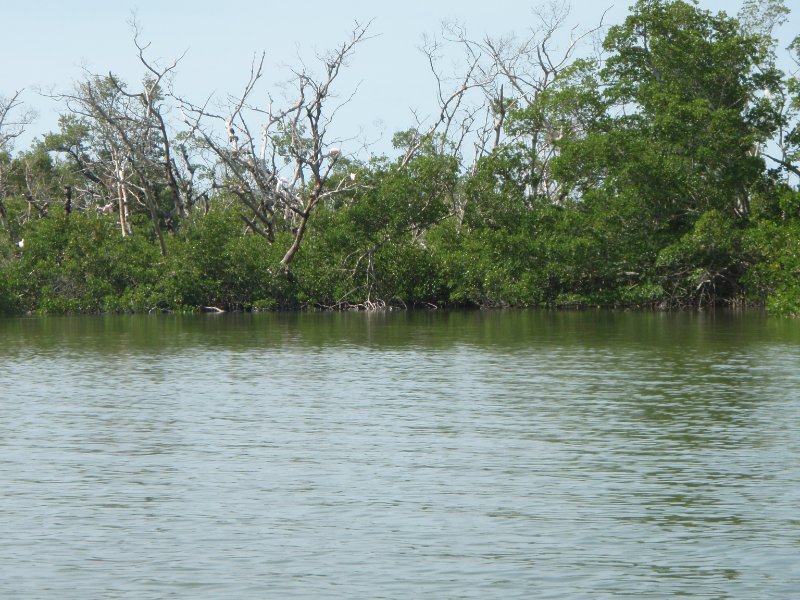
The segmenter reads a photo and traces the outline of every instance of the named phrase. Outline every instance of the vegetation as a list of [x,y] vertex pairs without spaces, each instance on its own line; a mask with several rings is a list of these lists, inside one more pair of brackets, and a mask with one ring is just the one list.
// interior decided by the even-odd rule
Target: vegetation
[[559,49],[553,41],[568,15],[557,8],[539,13],[530,38],[474,41],[452,27],[445,38],[464,54],[464,70],[455,78],[440,73],[436,57],[442,40],[425,47],[438,87],[438,118],[395,135],[393,157],[346,153],[330,132],[339,106],[332,91],[349,57],[368,39],[367,28],[358,24],[343,45],[321,58],[318,74],[305,67],[287,83],[294,96],[258,107],[263,61],[256,61],[244,93],[216,112],[180,97],[172,87],[178,60],[165,67],[150,61],[136,28],[133,37],[146,76],[133,88],[114,75],[89,75],[70,92],[58,96],[65,108],[58,130],[14,154],[11,145],[30,121],[18,93],[0,100],[0,314],[292,309],[305,307],[374,309],[390,306],[649,306],[675,308],[752,303],[778,314],[800,314],[800,78],[777,67],[780,61],[800,69],[800,36],[781,54],[772,32],[790,16],[781,0],[746,0],[738,17],[712,13],[684,0],[638,0],[623,23],[608,28],[598,56],[587,55],[581,44],[600,28],[589,28]]

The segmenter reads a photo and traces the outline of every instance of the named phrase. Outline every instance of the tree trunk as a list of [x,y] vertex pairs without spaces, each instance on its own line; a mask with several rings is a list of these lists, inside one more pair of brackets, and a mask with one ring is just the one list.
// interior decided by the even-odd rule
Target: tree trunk
[[287,269],[289,264],[300,247],[305,231],[310,214],[310,210],[306,210],[301,215],[301,219],[295,234],[294,239],[292,244],[285,254],[280,263],[283,268]]
[[160,252],[162,257],[168,256],[162,229],[160,225],[155,203],[152,201],[155,194],[151,194],[149,190],[145,194],[145,200],[150,214],[154,229],[159,242]]
[[128,235],[127,212],[127,195],[125,187],[122,182],[117,182],[118,192],[118,203],[119,221],[121,230],[121,234],[123,238]]

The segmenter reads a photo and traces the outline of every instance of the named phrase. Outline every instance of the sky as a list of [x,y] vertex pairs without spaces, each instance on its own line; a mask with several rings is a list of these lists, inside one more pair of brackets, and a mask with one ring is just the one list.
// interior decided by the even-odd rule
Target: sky
[[[26,147],[34,137],[56,129],[60,106],[40,93],[69,91],[87,70],[96,73],[112,72],[133,84],[144,72],[137,59],[129,22],[134,13],[141,27],[142,40],[151,42],[148,57],[168,62],[186,52],[177,69],[174,88],[182,95],[200,103],[213,94],[220,98],[240,90],[247,81],[253,56],[266,51],[266,84],[277,90],[276,83],[288,78],[287,65],[297,65],[299,55],[311,66],[315,52],[323,52],[345,41],[356,22],[371,22],[369,31],[374,37],[360,46],[336,86],[341,98],[356,95],[337,117],[340,137],[360,136],[387,146],[392,134],[413,125],[412,108],[425,117],[435,111],[435,82],[419,49],[423,35],[435,35],[443,21],[462,22],[471,38],[512,34],[524,35],[534,22],[532,11],[538,2],[522,0],[412,0],[384,2],[377,0],[306,0],[300,1],[247,0],[7,0],[3,2],[0,42],[0,95],[7,96],[23,88],[22,100],[39,115],[17,144],[17,150]],[[606,25],[623,21],[633,0],[572,0],[570,23],[585,28],[598,24],[604,11]],[[700,0],[703,8],[737,13],[742,0]],[[791,22],[784,27],[783,35],[788,39]]]

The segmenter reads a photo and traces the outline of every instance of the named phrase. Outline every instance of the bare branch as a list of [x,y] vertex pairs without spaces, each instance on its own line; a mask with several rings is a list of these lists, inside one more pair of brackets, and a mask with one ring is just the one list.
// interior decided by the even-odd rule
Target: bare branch
[[[603,27],[603,18],[597,26],[583,29],[576,26],[565,30],[570,12],[568,3],[563,0],[552,0],[534,11],[535,25],[525,37],[513,36],[470,38],[462,26],[451,23],[444,24],[441,39],[426,39],[422,50],[434,75],[440,113],[427,130],[418,126],[415,143],[409,144],[400,162],[401,167],[406,165],[421,148],[425,140],[437,136],[437,152],[446,150],[462,159],[461,148],[468,144],[474,149],[471,169],[474,173],[481,158],[505,143],[519,147],[529,163],[522,176],[534,184],[530,193],[553,199],[558,197],[558,189],[550,174],[550,162],[557,153],[557,144],[563,133],[562,118],[545,110],[539,119],[525,128],[507,131],[508,113],[539,103],[545,92],[554,85],[583,49]],[[447,51],[443,41],[461,50],[462,62],[459,76],[446,77],[439,66],[441,56]]]
[[255,98],[264,70],[265,54],[253,60],[246,84],[238,95],[228,97],[226,107],[212,113],[208,101],[201,107],[179,98],[187,123],[203,142],[221,173],[218,188],[237,199],[246,213],[243,218],[251,230],[273,242],[275,231],[287,230],[293,233],[293,242],[283,257],[282,265],[287,268],[301,244],[308,220],[321,201],[355,188],[357,184],[329,183],[341,161],[345,160],[338,142],[329,140],[328,130],[341,108],[351,101],[355,91],[340,102],[335,102],[334,86],[358,44],[371,38],[367,34],[369,25],[355,24],[348,39],[331,51],[317,56],[319,71],[317,75],[299,58],[297,67],[290,69],[291,77],[285,85],[292,95],[282,106],[269,93],[267,106],[259,105]]
[[8,150],[13,141],[24,133],[25,127],[33,122],[36,114],[32,111],[25,111],[14,118],[13,113],[22,105],[20,97],[23,90],[18,90],[7,98],[0,95],[0,151]]

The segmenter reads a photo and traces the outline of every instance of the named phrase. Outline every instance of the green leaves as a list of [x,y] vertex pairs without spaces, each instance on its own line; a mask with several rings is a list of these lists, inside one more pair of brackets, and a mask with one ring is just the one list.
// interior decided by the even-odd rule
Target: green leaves
[[[218,140],[195,129],[176,135],[170,152],[165,122],[153,117],[170,100],[146,82],[149,95],[133,94],[115,77],[90,77],[66,100],[80,110],[60,120],[60,128],[26,153],[0,156],[0,311],[193,310],[200,306],[240,309],[440,304],[476,306],[606,304],[697,306],[755,298],[779,312],[800,313],[800,205],[794,177],[800,175],[800,81],[778,71],[773,29],[787,17],[784,0],[746,0],[739,19],[703,10],[695,1],[638,0],[623,23],[610,28],[604,42],[606,57],[553,64],[529,48],[547,49],[547,41],[517,50],[505,45],[501,54],[510,70],[499,95],[491,76],[476,87],[486,93],[485,124],[473,114],[459,133],[400,131],[392,141],[401,158],[372,157],[361,161],[325,144],[320,111],[301,103],[273,121],[265,139],[249,134],[245,120],[225,122],[229,135]],[[64,185],[75,191],[72,216],[63,218]],[[476,142],[476,163],[463,163],[464,140]],[[545,69],[523,82],[522,63]],[[788,48],[800,65],[800,35]],[[198,118],[223,118],[186,104]],[[769,154],[776,168],[768,171],[762,157]],[[113,215],[127,199],[130,211]],[[278,176],[293,173],[299,174],[291,183]],[[13,244],[25,237],[24,251]],[[210,150],[217,160],[202,160]]]

